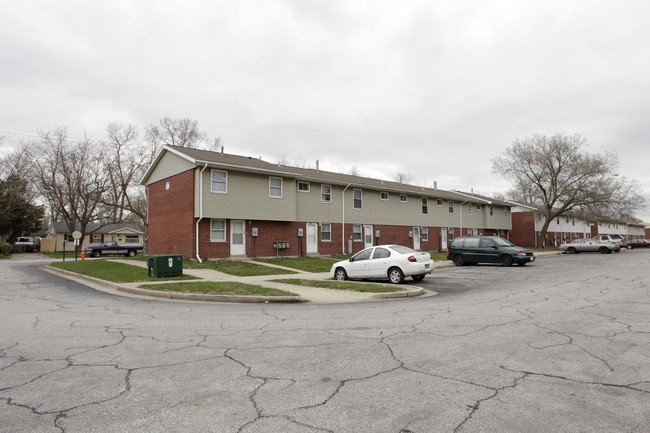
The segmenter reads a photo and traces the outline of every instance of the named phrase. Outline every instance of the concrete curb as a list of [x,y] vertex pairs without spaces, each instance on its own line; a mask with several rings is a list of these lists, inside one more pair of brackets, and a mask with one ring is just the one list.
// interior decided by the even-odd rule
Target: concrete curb
[[232,295],[201,293],[171,292],[159,291],[121,285],[115,290],[121,292],[152,297],[172,299],[217,302],[257,303],[289,303],[306,302],[298,296],[282,296]]

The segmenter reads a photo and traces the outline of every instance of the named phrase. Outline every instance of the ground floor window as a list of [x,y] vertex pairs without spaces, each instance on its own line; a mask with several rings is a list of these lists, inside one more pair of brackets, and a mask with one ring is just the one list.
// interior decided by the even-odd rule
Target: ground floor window
[[354,224],[353,227],[353,240],[356,241],[361,241],[362,239],[362,226],[358,224]]
[[321,226],[321,241],[331,241],[331,224],[329,223],[322,223]]
[[421,237],[422,241],[427,241],[429,240],[428,233],[428,227],[422,227],[421,230]]
[[140,243],[140,239],[139,235],[125,235],[125,243]]
[[225,220],[217,219],[211,219],[210,238],[210,242],[226,242],[226,224]]

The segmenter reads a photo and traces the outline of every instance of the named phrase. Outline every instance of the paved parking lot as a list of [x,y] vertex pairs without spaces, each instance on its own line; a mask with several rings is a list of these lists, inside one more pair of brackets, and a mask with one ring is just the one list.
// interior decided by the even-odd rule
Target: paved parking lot
[[636,250],[609,255],[587,254],[544,257],[526,267],[479,266],[439,269],[422,283],[439,296],[345,304],[211,304],[135,299],[103,293],[39,270],[35,261],[0,260],[0,431],[13,432],[402,432],[640,432],[650,430],[650,293],[648,287],[650,251]]

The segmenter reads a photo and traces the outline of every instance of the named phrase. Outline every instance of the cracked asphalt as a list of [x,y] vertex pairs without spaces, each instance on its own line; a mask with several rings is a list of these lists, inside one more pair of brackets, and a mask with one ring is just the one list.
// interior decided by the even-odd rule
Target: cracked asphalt
[[449,432],[650,432],[650,251],[636,250],[607,255],[587,254],[543,257],[525,267],[476,266],[436,270],[419,285],[438,292],[439,296],[340,304],[225,304],[154,300],[115,296],[42,271],[38,260],[0,260],[0,432],[380,432],[403,433]]

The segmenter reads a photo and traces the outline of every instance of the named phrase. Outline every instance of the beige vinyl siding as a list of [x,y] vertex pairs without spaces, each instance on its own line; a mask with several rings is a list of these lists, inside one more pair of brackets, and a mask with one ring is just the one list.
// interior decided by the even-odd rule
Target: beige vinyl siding
[[[203,218],[241,219],[258,219],[280,221],[296,221],[296,184],[292,178],[283,178],[283,185],[282,198],[269,198],[269,176],[260,174],[220,169],[222,171],[227,171],[227,194],[211,193],[211,168],[207,167],[203,173]],[[195,217],[199,216],[199,202],[198,198],[199,192],[198,181],[201,168],[197,168],[195,178],[196,183],[195,210]]]
[[504,218],[504,207],[502,206],[494,205],[494,215],[492,216],[489,215],[489,205],[484,207],[482,211],[483,215],[483,227],[487,229],[492,229],[511,230],[512,226],[511,219],[511,212],[508,213],[508,218]]
[[[344,187],[327,184],[332,187],[331,196],[331,203],[321,203],[321,187],[323,184],[312,182],[310,184],[310,192],[296,192],[296,202],[297,206],[296,213],[297,221],[312,222],[329,222],[340,223],[342,216],[341,192]],[[297,181],[294,186],[297,190]],[[289,182],[285,183],[288,187]]]
[[186,171],[195,167],[195,165],[187,160],[176,155],[171,152],[165,152],[158,164],[147,180],[146,185],[148,185],[172,176]]

